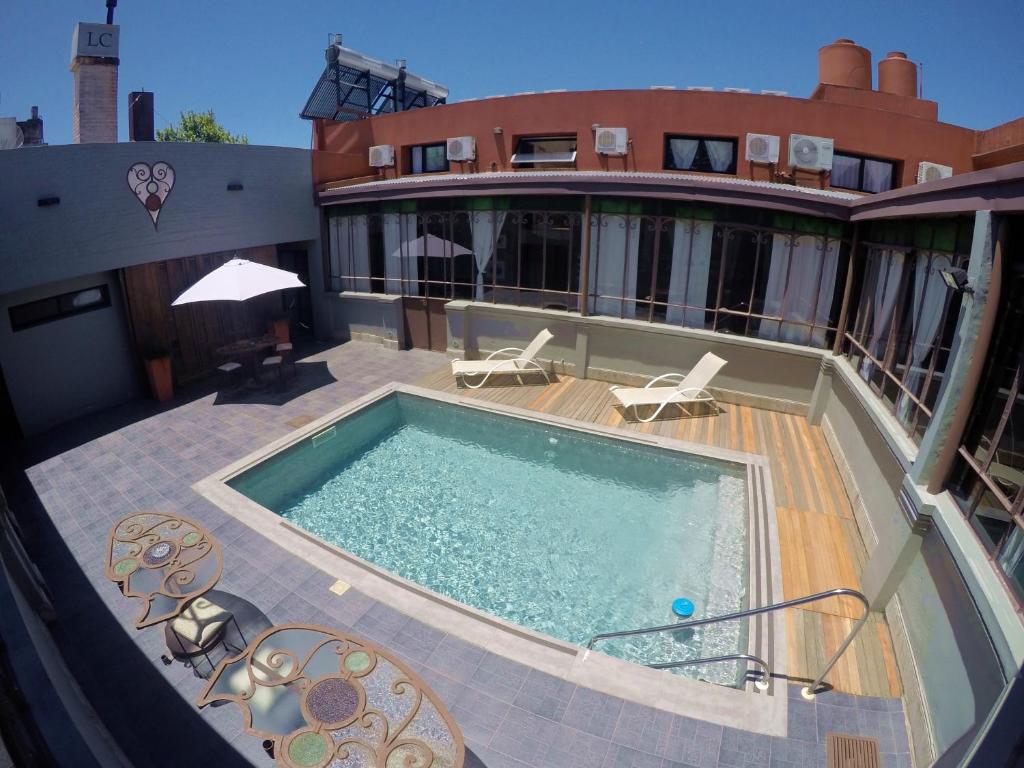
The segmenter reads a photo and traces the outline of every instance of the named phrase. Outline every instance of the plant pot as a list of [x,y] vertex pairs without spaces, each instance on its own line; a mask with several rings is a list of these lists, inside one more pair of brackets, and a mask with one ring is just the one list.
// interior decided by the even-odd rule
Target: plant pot
[[279,343],[286,343],[290,341],[289,320],[284,318],[269,321],[267,328],[269,333],[277,338]]
[[158,402],[163,403],[167,402],[173,398],[173,384],[171,368],[171,360],[169,356],[143,360],[146,370],[152,395]]

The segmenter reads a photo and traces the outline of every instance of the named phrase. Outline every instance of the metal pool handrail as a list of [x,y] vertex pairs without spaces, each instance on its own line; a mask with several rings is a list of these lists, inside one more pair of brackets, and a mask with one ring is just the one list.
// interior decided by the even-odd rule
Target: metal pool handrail
[[597,641],[614,638],[658,633],[678,630],[749,617],[794,607],[825,599],[846,596],[855,598],[860,601],[863,607],[863,613],[855,623],[846,638],[812,683],[801,691],[805,699],[812,699],[823,680],[849,646],[869,616],[869,602],[861,592],[850,588],[836,588],[829,590],[798,598],[723,615],[665,625],[597,634],[590,639],[586,647],[588,655]]
[[[754,655],[742,654],[732,654],[714,657],[649,664],[645,666],[655,669],[664,669],[732,661],[749,661],[761,667],[759,680],[754,681],[755,686],[762,690],[766,690],[769,686],[770,668],[764,660]],[[745,676],[750,671],[745,669]]]

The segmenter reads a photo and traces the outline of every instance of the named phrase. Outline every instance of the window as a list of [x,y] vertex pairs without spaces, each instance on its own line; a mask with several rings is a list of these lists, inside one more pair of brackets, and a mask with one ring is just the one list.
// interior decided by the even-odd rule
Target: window
[[67,317],[111,306],[108,286],[104,284],[10,307],[9,314],[12,330],[18,331]]
[[442,143],[412,146],[410,150],[410,173],[414,174],[444,172],[449,171],[446,144]]
[[953,471],[949,488],[1004,580],[1020,602],[1024,603],[1024,341],[1024,276],[1016,270],[1008,270],[1004,275],[995,333],[965,435]]
[[575,164],[577,148],[577,141],[575,136],[554,136],[550,137],[523,137],[518,140],[516,150],[511,159],[511,164],[518,168],[574,168]]
[[840,188],[873,193],[888,191],[895,187],[895,162],[875,159],[835,152],[833,156],[833,163],[830,175],[830,185],[835,188]]
[[865,240],[857,261],[856,294],[851,305],[852,319],[844,337],[843,350],[860,375],[893,412],[912,438],[919,442],[930,420],[948,362],[962,296],[948,289],[941,275],[942,270],[965,267],[967,261],[962,230],[972,228],[965,220],[934,220],[907,224],[887,233],[878,229],[870,234],[881,238],[882,242]]
[[691,171],[736,174],[737,140],[730,138],[724,138],[689,136],[665,136],[664,168],[671,170]]
[[[844,227],[838,223],[751,208],[691,206],[668,201],[596,198],[590,226],[586,308],[591,314],[707,329],[829,349],[834,341],[848,258]],[[328,290],[372,291],[396,295],[471,299],[476,301],[577,311],[584,307],[581,291],[584,230],[581,198],[521,196],[422,200],[340,207],[328,211],[328,247],[324,266]]]
[[800,217],[777,215],[768,222],[740,209],[720,209],[662,206],[604,199],[597,204],[592,223],[588,306],[590,313],[702,328],[824,348],[834,340],[840,292],[845,281],[842,226]]

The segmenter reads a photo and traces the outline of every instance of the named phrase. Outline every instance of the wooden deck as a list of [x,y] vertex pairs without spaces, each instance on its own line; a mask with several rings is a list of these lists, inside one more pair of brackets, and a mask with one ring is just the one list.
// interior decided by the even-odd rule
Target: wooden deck
[[[667,417],[645,425],[624,420],[605,382],[563,376],[549,386],[539,383],[488,386],[477,390],[458,388],[447,366],[417,382],[421,386],[574,419],[769,456],[780,539],[784,594],[787,599],[842,586],[859,589],[865,552],[842,481],[820,428],[810,424],[803,417],[723,403],[717,416],[707,410],[689,419],[669,410]],[[859,612],[859,602],[835,599],[787,611],[788,660],[790,679],[812,679],[842,640]],[[857,639],[827,678],[837,690],[858,695],[900,696],[901,689],[887,626],[882,614],[873,614]]]

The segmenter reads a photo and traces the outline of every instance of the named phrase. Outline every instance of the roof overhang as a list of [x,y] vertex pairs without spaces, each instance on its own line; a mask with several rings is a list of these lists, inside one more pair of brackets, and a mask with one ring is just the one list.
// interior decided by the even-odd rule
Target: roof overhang
[[850,221],[866,221],[889,218],[950,215],[985,210],[1000,212],[1024,212],[1024,161],[873,195],[860,195],[742,179],[691,174],[578,171],[530,171],[412,176],[329,186],[318,193],[318,202],[324,206],[396,200],[483,195],[559,195],[564,194],[666,199],[749,206]]
[[485,195],[549,195],[574,194],[695,201],[769,208],[788,212],[846,220],[848,204],[858,196],[845,193],[739,179],[688,174],[581,171],[519,171],[415,176],[330,187],[318,193],[319,203],[324,206],[406,199],[425,199],[441,197]]
[[1024,212],[1024,161],[977,171],[922,184],[863,197],[850,205],[849,217],[851,221],[864,221],[898,217],[950,215],[985,210],[997,212]]

